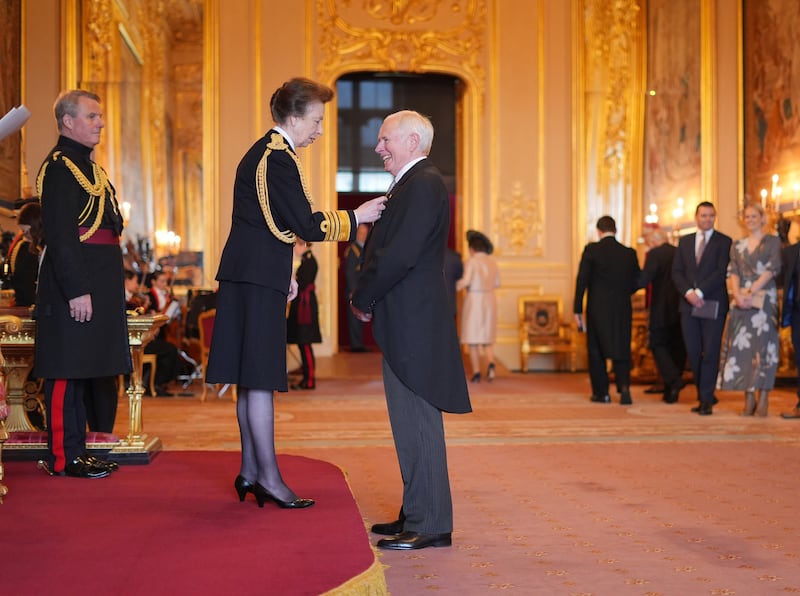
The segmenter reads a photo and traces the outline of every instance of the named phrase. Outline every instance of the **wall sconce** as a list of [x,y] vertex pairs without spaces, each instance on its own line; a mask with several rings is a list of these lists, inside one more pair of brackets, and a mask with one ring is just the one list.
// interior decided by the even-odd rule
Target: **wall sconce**
[[679,221],[683,218],[684,214],[684,198],[679,196],[676,200],[676,206],[672,212],[672,216],[675,223],[679,223]]
[[127,225],[130,219],[131,209],[131,203],[125,200],[120,207],[121,214],[123,219],[123,223]]
[[651,203],[649,207],[649,213],[645,217],[645,222],[648,224],[657,224],[659,220],[658,214],[657,213],[658,207],[655,203]]
[[155,243],[160,252],[165,252],[169,255],[180,253],[181,237],[171,230],[159,230],[155,232]]

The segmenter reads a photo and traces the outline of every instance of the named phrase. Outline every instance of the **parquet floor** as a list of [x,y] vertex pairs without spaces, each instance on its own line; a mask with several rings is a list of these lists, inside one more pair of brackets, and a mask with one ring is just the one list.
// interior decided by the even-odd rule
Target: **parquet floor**
[[[380,553],[392,594],[444,593],[479,594],[501,591],[522,594],[758,594],[800,592],[800,527],[795,520],[797,491],[800,487],[800,420],[784,420],[778,415],[796,403],[795,387],[777,388],[771,395],[770,415],[766,419],[741,417],[742,395],[722,392],[712,417],[700,417],[689,412],[696,399],[693,387],[686,387],[678,404],[667,405],[641,385],[633,388],[634,406],[590,404],[587,373],[502,373],[494,382],[471,385],[473,414],[445,417],[456,520],[453,548],[404,553]],[[395,519],[401,487],[382,390],[379,354],[342,354],[318,360],[318,390],[280,393],[276,400],[276,441],[279,451],[331,461],[345,470],[366,524]],[[193,396],[146,398],[143,408],[144,432],[160,437],[165,450],[239,450],[234,406],[229,393],[200,402],[198,385]],[[120,403],[117,434],[126,435],[127,405]]]

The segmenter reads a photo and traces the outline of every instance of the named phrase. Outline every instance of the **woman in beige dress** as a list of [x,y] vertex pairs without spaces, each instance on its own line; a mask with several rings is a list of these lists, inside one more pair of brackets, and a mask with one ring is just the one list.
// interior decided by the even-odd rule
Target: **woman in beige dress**
[[468,346],[472,371],[471,382],[481,382],[480,363],[480,352],[482,348],[488,363],[486,378],[491,382],[495,376],[494,347],[497,323],[497,306],[495,290],[500,284],[499,271],[496,261],[490,256],[493,251],[492,242],[481,232],[470,230],[467,234],[469,256],[464,265],[464,275],[457,283],[457,290],[466,289],[465,297],[463,302],[460,340],[462,344]]

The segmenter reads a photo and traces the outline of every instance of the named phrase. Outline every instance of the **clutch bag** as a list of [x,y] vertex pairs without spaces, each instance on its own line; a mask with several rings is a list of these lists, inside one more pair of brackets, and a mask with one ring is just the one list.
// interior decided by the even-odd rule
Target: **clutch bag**
[[719,301],[715,300],[708,300],[700,307],[693,307],[691,313],[692,317],[716,320],[719,312]]

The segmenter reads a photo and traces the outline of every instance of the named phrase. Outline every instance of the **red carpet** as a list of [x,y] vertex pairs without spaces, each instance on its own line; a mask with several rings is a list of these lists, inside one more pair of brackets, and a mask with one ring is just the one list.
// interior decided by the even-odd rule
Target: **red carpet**
[[0,508],[0,524],[5,562],[0,573],[0,586],[4,594],[255,594],[316,595],[330,591],[341,594],[386,594],[384,575],[370,546],[363,521],[341,470],[329,463],[297,456],[279,456],[284,479],[299,495],[315,498],[316,506],[305,510],[282,510],[269,503],[259,510],[251,494],[240,504],[232,485],[238,470],[239,454],[228,452],[164,452],[147,466],[124,466],[110,478],[94,480],[48,477],[31,462],[7,462],[4,482],[10,490]]

